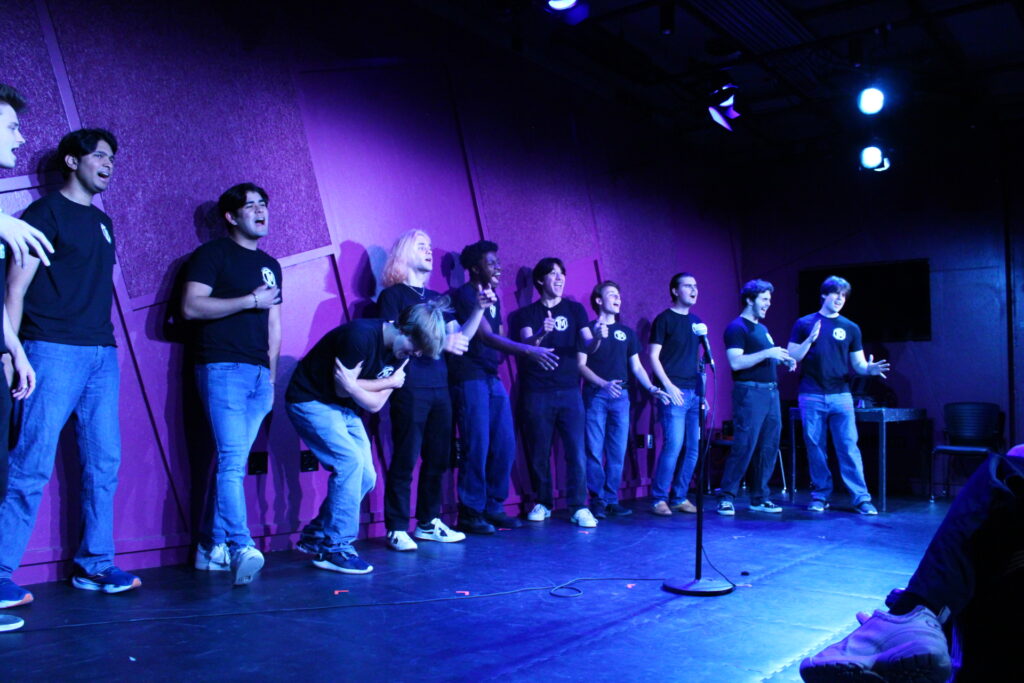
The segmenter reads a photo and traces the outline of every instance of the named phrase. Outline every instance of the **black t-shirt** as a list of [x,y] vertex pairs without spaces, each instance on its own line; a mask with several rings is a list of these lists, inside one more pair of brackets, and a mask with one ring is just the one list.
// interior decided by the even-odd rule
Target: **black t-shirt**
[[376,379],[389,377],[401,364],[384,344],[383,328],[385,321],[378,319],[359,319],[335,328],[322,337],[298,364],[287,387],[285,399],[289,403],[300,403],[312,401],[341,405],[359,411],[359,405],[351,398],[341,398],[335,393],[334,376],[334,361],[338,357],[345,366],[351,368],[362,360],[363,366],[358,379]]
[[[772,348],[775,344],[766,326],[760,322],[755,323],[741,316],[731,322],[725,329],[724,338],[726,349],[741,349],[745,355],[757,353],[766,349]],[[732,371],[732,377],[734,381],[766,382],[777,382],[777,361],[773,359],[766,359],[753,366],[744,370]]]
[[[608,326],[608,337],[602,339],[597,350],[588,354],[581,339],[579,350],[587,354],[587,367],[605,381],[620,380],[628,383],[629,369],[629,359],[634,355],[639,353],[639,344],[635,333],[631,328],[618,322]],[[595,321],[588,325],[595,338],[599,337]]]
[[802,374],[799,389],[800,393],[832,394],[850,392],[850,388],[848,380],[850,371],[849,354],[863,349],[861,331],[858,325],[841,315],[833,318],[824,317],[818,312],[801,318],[795,323],[790,339],[791,343],[800,344],[806,339],[817,320],[821,320],[820,334],[801,363]]
[[[217,298],[233,298],[248,295],[261,284],[282,287],[282,271],[278,262],[263,251],[247,249],[228,238],[220,238],[202,245],[193,252],[187,264],[186,281],[206,284],[212,288],[211,296]],[[197,321],[197,363],[235,362],[269,366],[268,325],[269,313],[267,309],[249,308],[219,319]]]
[[[6,293],[6,281],[7,259],[8,245],[0,240],[0,301],[4,301]],[[0,354],[7,352],[3,333],[0,331]],[[0,215],[4,211],[0,207]]]
[[543,329],[543,322],[549,312],[555,321],[555,328],[539,342],[541,347],[552,348],[559,358],[557,367],[553,370],[546,370],[534,361],[521,357],[516,360],[522,388],[526,391],[549,391],[579,387],[580,377],[576,355],[578,347],[579,331],[587,325],[587,315],[581,303],[562,298],[557,305],[549,309],[539,300],[516,311],[510,319],[510,326],[514,331],[514,338],[521,341],[520,331],[529,326],[535,335]]
[[[402,311],[409,307],[437,299],[441,296],[438,292],[423,287],[422,294],[405,284],[396,284],[384,289],[378,297],[378,314],[381,319],[397,322]],[[406,368],[406,381],[399,391],[412,390],[418,388],[442,388],[448,385],[447,367],[445,359],[445,353],[439,359],[428,357],[412,357]],[[451,317],[446,314],[446,322]]]
[[50,267],[39,267],[25,295],[20,335],[23,339],[44,341],[81,346],[115,346],[111,318],[113,287],[112,275],[115,258],[114,238],[111,218],[94,206],[85,206],[72,201],[59,192],[54,192],[32,203],[23,213],[22,218],[45,234],[55,248]]
[[[474,336],[466,353],[461,356],[452,356],[448,359],[449,377],[452,382],[458,382],[495,377],[503,355],[500,351],[484,343],[479,336]],[[477,289],[474,283],[468,282],[450,292],[456,319],[463,326],[477,306]],[[497,335],[501,322],[500,302],[496,302],[485,310],[483,316],[490,325],[492,331]]]
[[656,317],[652,325],[649,343],[662,345],[659,359],[666,374],[672,383],[680,389],[695,389],[699,386],[698,357],[700,344],[699,337],[693,331],[693,326],[702,322],[700,318],[694,314],[680,314],[670,309],[666,309]]

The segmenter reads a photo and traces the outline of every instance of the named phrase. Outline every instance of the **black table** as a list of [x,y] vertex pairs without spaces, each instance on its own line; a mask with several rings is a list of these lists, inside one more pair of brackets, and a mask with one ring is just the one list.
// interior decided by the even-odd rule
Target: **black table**
[[[887,496],[886,481],[886,425],[893,422],[928,421],[926,410],[914,408],[866,408],[854,410],[857,423],[877,424],[879,449],[878,460],[879,471],[878,473],[880,510],[884,513],[887,509],[886,500]],[[795,494],[796,452],[796,425],[800,423],[800,412],[798,407],[792,407],[789,413],[790,431],[791,437],[790,456],[790,470],[793,481],[790,487],[789,502],[793,503]]]

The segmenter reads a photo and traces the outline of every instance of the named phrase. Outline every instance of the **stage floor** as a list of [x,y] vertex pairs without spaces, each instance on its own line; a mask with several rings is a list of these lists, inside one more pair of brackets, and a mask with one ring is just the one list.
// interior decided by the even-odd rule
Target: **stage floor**
[[[360,554],[376,567],[368,576],[349,576],[318,570],[298,551],[268,554],[265,570],[249,588],[231,588],[229,577],[178,566],[142,571],[143,588],[112,597],[75,590],[64,582],[31,586],[36,602],[10,611],[27,619],[23,631],[0,634],[0,680],[61,679],[239,680],[243,679],[533,681],[797,681],[799,661],[855,627],[854,613],[879,607],[891,587],[904,586],[948,504],[891,498],[889,514],[865,518],[841,507],[818,515],[787,506],[781,516],[751,513],[741,498],[735,518],[718,517],[709,500],[704,534],[707,558],[738,587],[731,595],[706,598],[678,596],[662,591],[661,578],[693,578],[695,515],[651,516],[645,500],[629,502],[636,513],[584,531],[570,524],[563,510],[547,522],[445,545],[422,542],[417,552],[393,553],[378,539],[358,542]],[[549,588],[579,578],[577,597],[552,597]],[[705,561],[704,577],[719,576]]]

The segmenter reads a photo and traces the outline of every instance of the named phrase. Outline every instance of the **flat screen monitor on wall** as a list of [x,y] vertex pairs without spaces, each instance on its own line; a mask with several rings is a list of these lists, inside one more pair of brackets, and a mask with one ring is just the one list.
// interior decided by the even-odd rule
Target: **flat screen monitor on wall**
[[852,292],[841,313],[861,326],[864,342],[931,341],[930,267],[927,259],[915,259],[902,261],[818,267],[800,271],[798,279],[800,309],[803,314],[820,309],[820,286],[827,276],[837,275],[851,282]]

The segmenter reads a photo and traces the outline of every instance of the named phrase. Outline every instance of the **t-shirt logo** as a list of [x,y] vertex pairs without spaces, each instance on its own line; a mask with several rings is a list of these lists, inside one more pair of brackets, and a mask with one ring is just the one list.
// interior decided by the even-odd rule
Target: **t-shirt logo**
[[626,341],[626,335],[624,331],[620,330],[616,330],[613,335],[616,340],[621,341]]
[[108,229],[106,225],[101,223],[100,225],[100,229],[103,236],[108,243],[112,243],[112,239]]
[[392,365],[385,365],[375,378],[380,379],[384,379],[390,377],[394,373],[395,369]]
[[266,267],[262,267],[261,272],[262,278],[265,284],[270,287],[277,287],[276,277],[274,273],[270,268]]
[[489,316],[494,319],[497,315],[497,307],[494,303],[489,306]]
[[569,325],[568,321],[566,317],[560,315],[555,318],[555,323],[554,323],[556,331],[563,331],[567,330]]
[[845,329],[837,327],[833,330],[832,335],[835,340],[840,341],[844,341],[847,335]]

